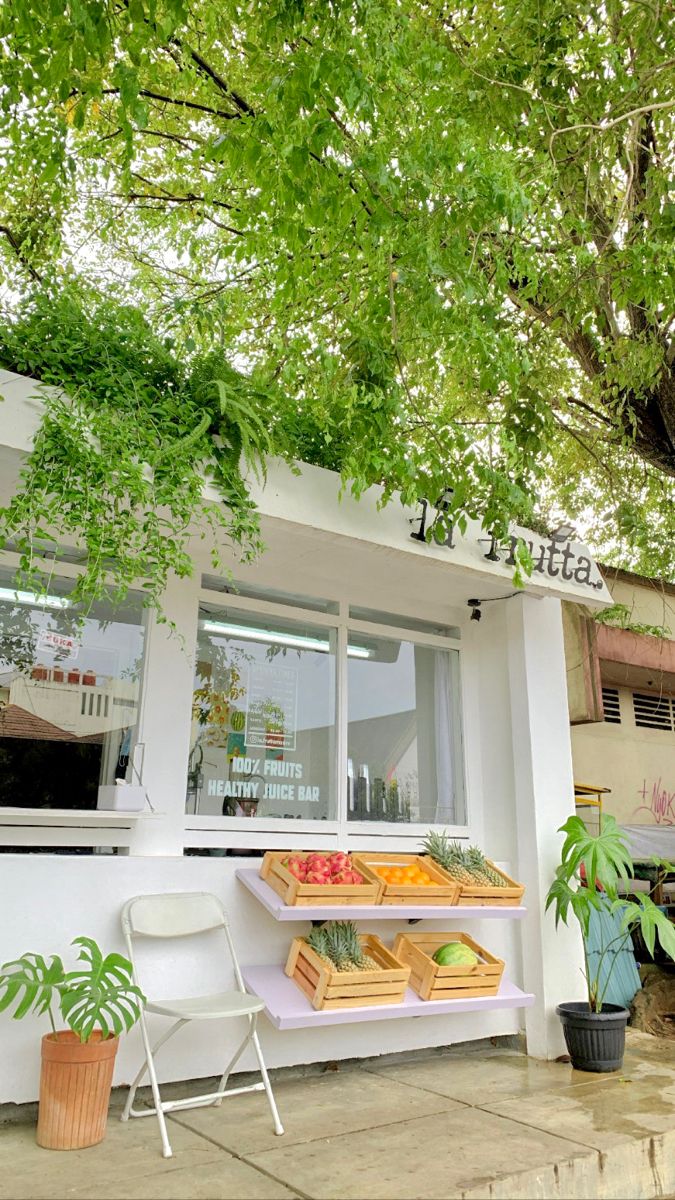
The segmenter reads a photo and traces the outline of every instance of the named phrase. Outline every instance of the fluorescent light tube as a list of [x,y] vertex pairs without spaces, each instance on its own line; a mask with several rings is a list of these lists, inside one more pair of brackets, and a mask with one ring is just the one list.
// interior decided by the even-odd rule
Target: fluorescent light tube
[[47,595],[39,595],[33,592],[12,590],[8,588],[0,587],[0,600],[6,600],[14,603],[32,605],[30,606],[53,608],[69,608],[71,603],[67,597],[45,594]]
[[[241,626],[224,622],[204,620],[201,624],[205,632],[219,633],[234,637],[242,637],[248,640],[277,644],[298,649],[309,649],[325,653],[330,651],[330,644],[328,640],[302,635],[297,635]],[[371,657],[371,651],[367,647],[349,645],[347,653],[350,657],[366,659]]]

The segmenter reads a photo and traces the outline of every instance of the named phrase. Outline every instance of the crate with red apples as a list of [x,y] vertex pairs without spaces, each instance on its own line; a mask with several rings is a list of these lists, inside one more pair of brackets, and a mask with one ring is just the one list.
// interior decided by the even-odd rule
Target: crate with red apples
[[260,872],[261,876],[284,900],[287,905],[365,905],[378,903],[381,886],[379,881],[367,879],[358,871],[348,853],[327,851],[289,853],[269,850],[264,857]]

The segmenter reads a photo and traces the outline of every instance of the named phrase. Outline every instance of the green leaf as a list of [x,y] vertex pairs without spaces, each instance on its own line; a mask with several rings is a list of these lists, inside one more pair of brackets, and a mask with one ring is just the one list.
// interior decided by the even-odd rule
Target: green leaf
[[40,954],[28,953],[19,959],[3,964],[0,976],[0,1012],[9,1009],[14,1002],[18,1001],[16,1009],[13,1015],[14,1019],[20,1019],[31,1011],[40,1015],[49,1009],[55,993],[64,981],[64,971],[62,961],[58,956],[52,956],[48,963]]
[[646,895],[641,895],[634,901],[616,900],[612,906],[612,910],[621,914],[622,920],[622,928],[627,929],[639,928],[649,952],[653,956],[657,939],[663,949],[675,962],[675,927],[667,915]]
[[111,1033],[117,1036],[130,1028],[138,1020],[145,998],[140,988],[133,984],[131,976],[132,967],[128,959],[114,952],[104,958],[96,942],[86,937],[77,937],[72,944],[80,947],[79,960],[87,965],[82,969],[68,972],[64,977],[61,993],[61,1013],[68,1026],[79,1035],[82,1041],[88,1041],[95,1028],[100,1028],[105,1036]]
[[561,868],[564,878],[569,881],[576,876],[581,866],[585,868],[587,888],[592,892],[596,890],[596,881],[600,882],[607,891],[614,891],[619,880],[632,874],[633,866],[625,835],[614,818],[609,814],[603,814],[601,828],[598,834],[591,834],[581,818],[574,815],[558,831],[567,834],[561,852]]

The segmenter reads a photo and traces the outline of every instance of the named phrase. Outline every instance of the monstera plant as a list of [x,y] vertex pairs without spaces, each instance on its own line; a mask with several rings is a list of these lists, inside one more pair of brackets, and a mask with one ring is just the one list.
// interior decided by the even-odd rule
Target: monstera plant
[[[30,952],[4,964],[0,972],[0,1012],[14,1008],[13,1019],[20,1019],[32,1014],[48,1016],[52,1031],[42,1038],[42,1065],[37,1140],[41,1146],[54,1149],[74,1149],[95,1144],[104,1138],[114,1065],[120,1034],[131,1029],[139,1017],[145,997],[132,978],[132,966],[128,959],[115,952],[104,955],[94,940],[83,936],[74,939],[72,945],[79,947],[78,966],[68,972],[58,954],[45,959],[42,955]],[[58,1031],[54,1020],[57,1011],[68,1029]]]

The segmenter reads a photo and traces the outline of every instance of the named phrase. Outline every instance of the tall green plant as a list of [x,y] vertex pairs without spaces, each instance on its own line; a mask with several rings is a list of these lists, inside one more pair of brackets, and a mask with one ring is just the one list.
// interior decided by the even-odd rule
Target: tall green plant
[[85,965],[67,973],[60,957],[55,955],[47,961],[41,954],[28,953],[15,960],[3,964],[0,975],[0,1012],[7,1010],[16,1002],[13,1019],[20,1019],[30,1013],[48,1014],[52,1031],[56,1032],[53,1008],[57,1008],[68,1027],[77,1034],[81,1042],[87,1042],[98,1027],[106,1037],[130,1030],[139,1018],[145,999],[143,992],[131,981],[132,964],[123,956],[114,952],[104,956],[95,941],[87,937],[77,937],[72,944],[81,948],[77,960]]
[[[633,863],[625,838],[616,821],[610,814],[602,815],[599,833],[593,835],[579,816],[572,816],[558,831],[566,834],[555,879],[547,894],[546,911],[553,906],[556,924],[567,924],[571,916],[578,920],[583,935],[586,982],[589,1006],[592,1012],[601,1012],[604,999],[620,951],[628,942],[633,930],[639,929],[649,951],[653,954],[656,938],[667,953],[675,960],[675,927],[646,894],[633,901],[619,895],[619,882],[633,875]],[[610,912],[620,914],[621,932],[602,948],[595,965],[591,964],[586,945],[592,912],[608,907]],[[604,964],[611,954],[612,960],[602,983],[602,975]],[[675,869],[672,865],[655,859],[668,870]]]

